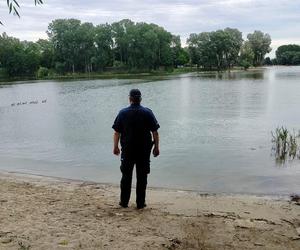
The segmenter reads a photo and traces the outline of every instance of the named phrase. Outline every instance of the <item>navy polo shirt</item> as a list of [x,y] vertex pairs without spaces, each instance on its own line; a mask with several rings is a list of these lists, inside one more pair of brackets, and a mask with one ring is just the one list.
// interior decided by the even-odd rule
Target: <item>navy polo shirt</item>
[[151,110],[139,104],[131,104],[130,106],[125,108],[120,111],[116,118],[112,127],[115,131],[121,133],[121,138],[120,138],[122,150],[122,157],[126,156],[130,156],[138,154],[141,155],[147,154],[151,152],[152,144],[152,139],[151,132],[157,131],[160,126]]

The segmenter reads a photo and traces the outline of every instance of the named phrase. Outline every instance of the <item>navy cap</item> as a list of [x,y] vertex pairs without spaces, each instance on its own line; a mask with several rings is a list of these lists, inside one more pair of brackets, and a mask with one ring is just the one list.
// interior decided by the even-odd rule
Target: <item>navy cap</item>
[[129,93],[129,96],[133,98],[141,98],[141,93],[139,89],[131,89]]

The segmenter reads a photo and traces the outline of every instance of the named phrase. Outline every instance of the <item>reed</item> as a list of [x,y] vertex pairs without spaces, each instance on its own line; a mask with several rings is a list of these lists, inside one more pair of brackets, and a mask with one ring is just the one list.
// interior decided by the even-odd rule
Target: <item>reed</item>
[[295,132],[296,131],[290,132],[287,128],[283,127],[279,127],[273,132],[274,131],[271,132],[273,145],[272,149],[275,153],[276,160],[280,162],[284,162],[287,160],[300,159],[300,152],[299,148],[300,142],[299,143],[300,135],[300,130],[297,136]]

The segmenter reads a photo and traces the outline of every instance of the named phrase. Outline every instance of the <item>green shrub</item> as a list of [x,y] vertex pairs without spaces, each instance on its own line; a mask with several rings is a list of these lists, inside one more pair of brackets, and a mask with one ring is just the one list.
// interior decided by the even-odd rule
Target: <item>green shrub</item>
[[0,68],[0,78],[4,78],[8,77],[8,73],[6,69],[4,68]]
[[66,67],[65,63],[57,62],[55,64],[55,71],[59,74],[64,74],[65,72]]
[[40,67],[37,72],[37,77],[40,78],[44,78],[48,76],[49,76],[49,69],[45,67]]

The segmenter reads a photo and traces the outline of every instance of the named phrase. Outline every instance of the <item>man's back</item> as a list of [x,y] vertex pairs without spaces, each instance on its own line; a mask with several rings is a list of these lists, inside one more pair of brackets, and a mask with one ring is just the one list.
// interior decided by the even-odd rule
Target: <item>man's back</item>
[[121,134],[121,138],[122,154],[124,156],[133,157],[147,153],[151,150],[152,144],[152,139],[151,132],[158,130],[159,126],[151,110],[142,106],[138,104],[131,104],[130,106],[121,110],[118,115],[114,123],[113,128]]

